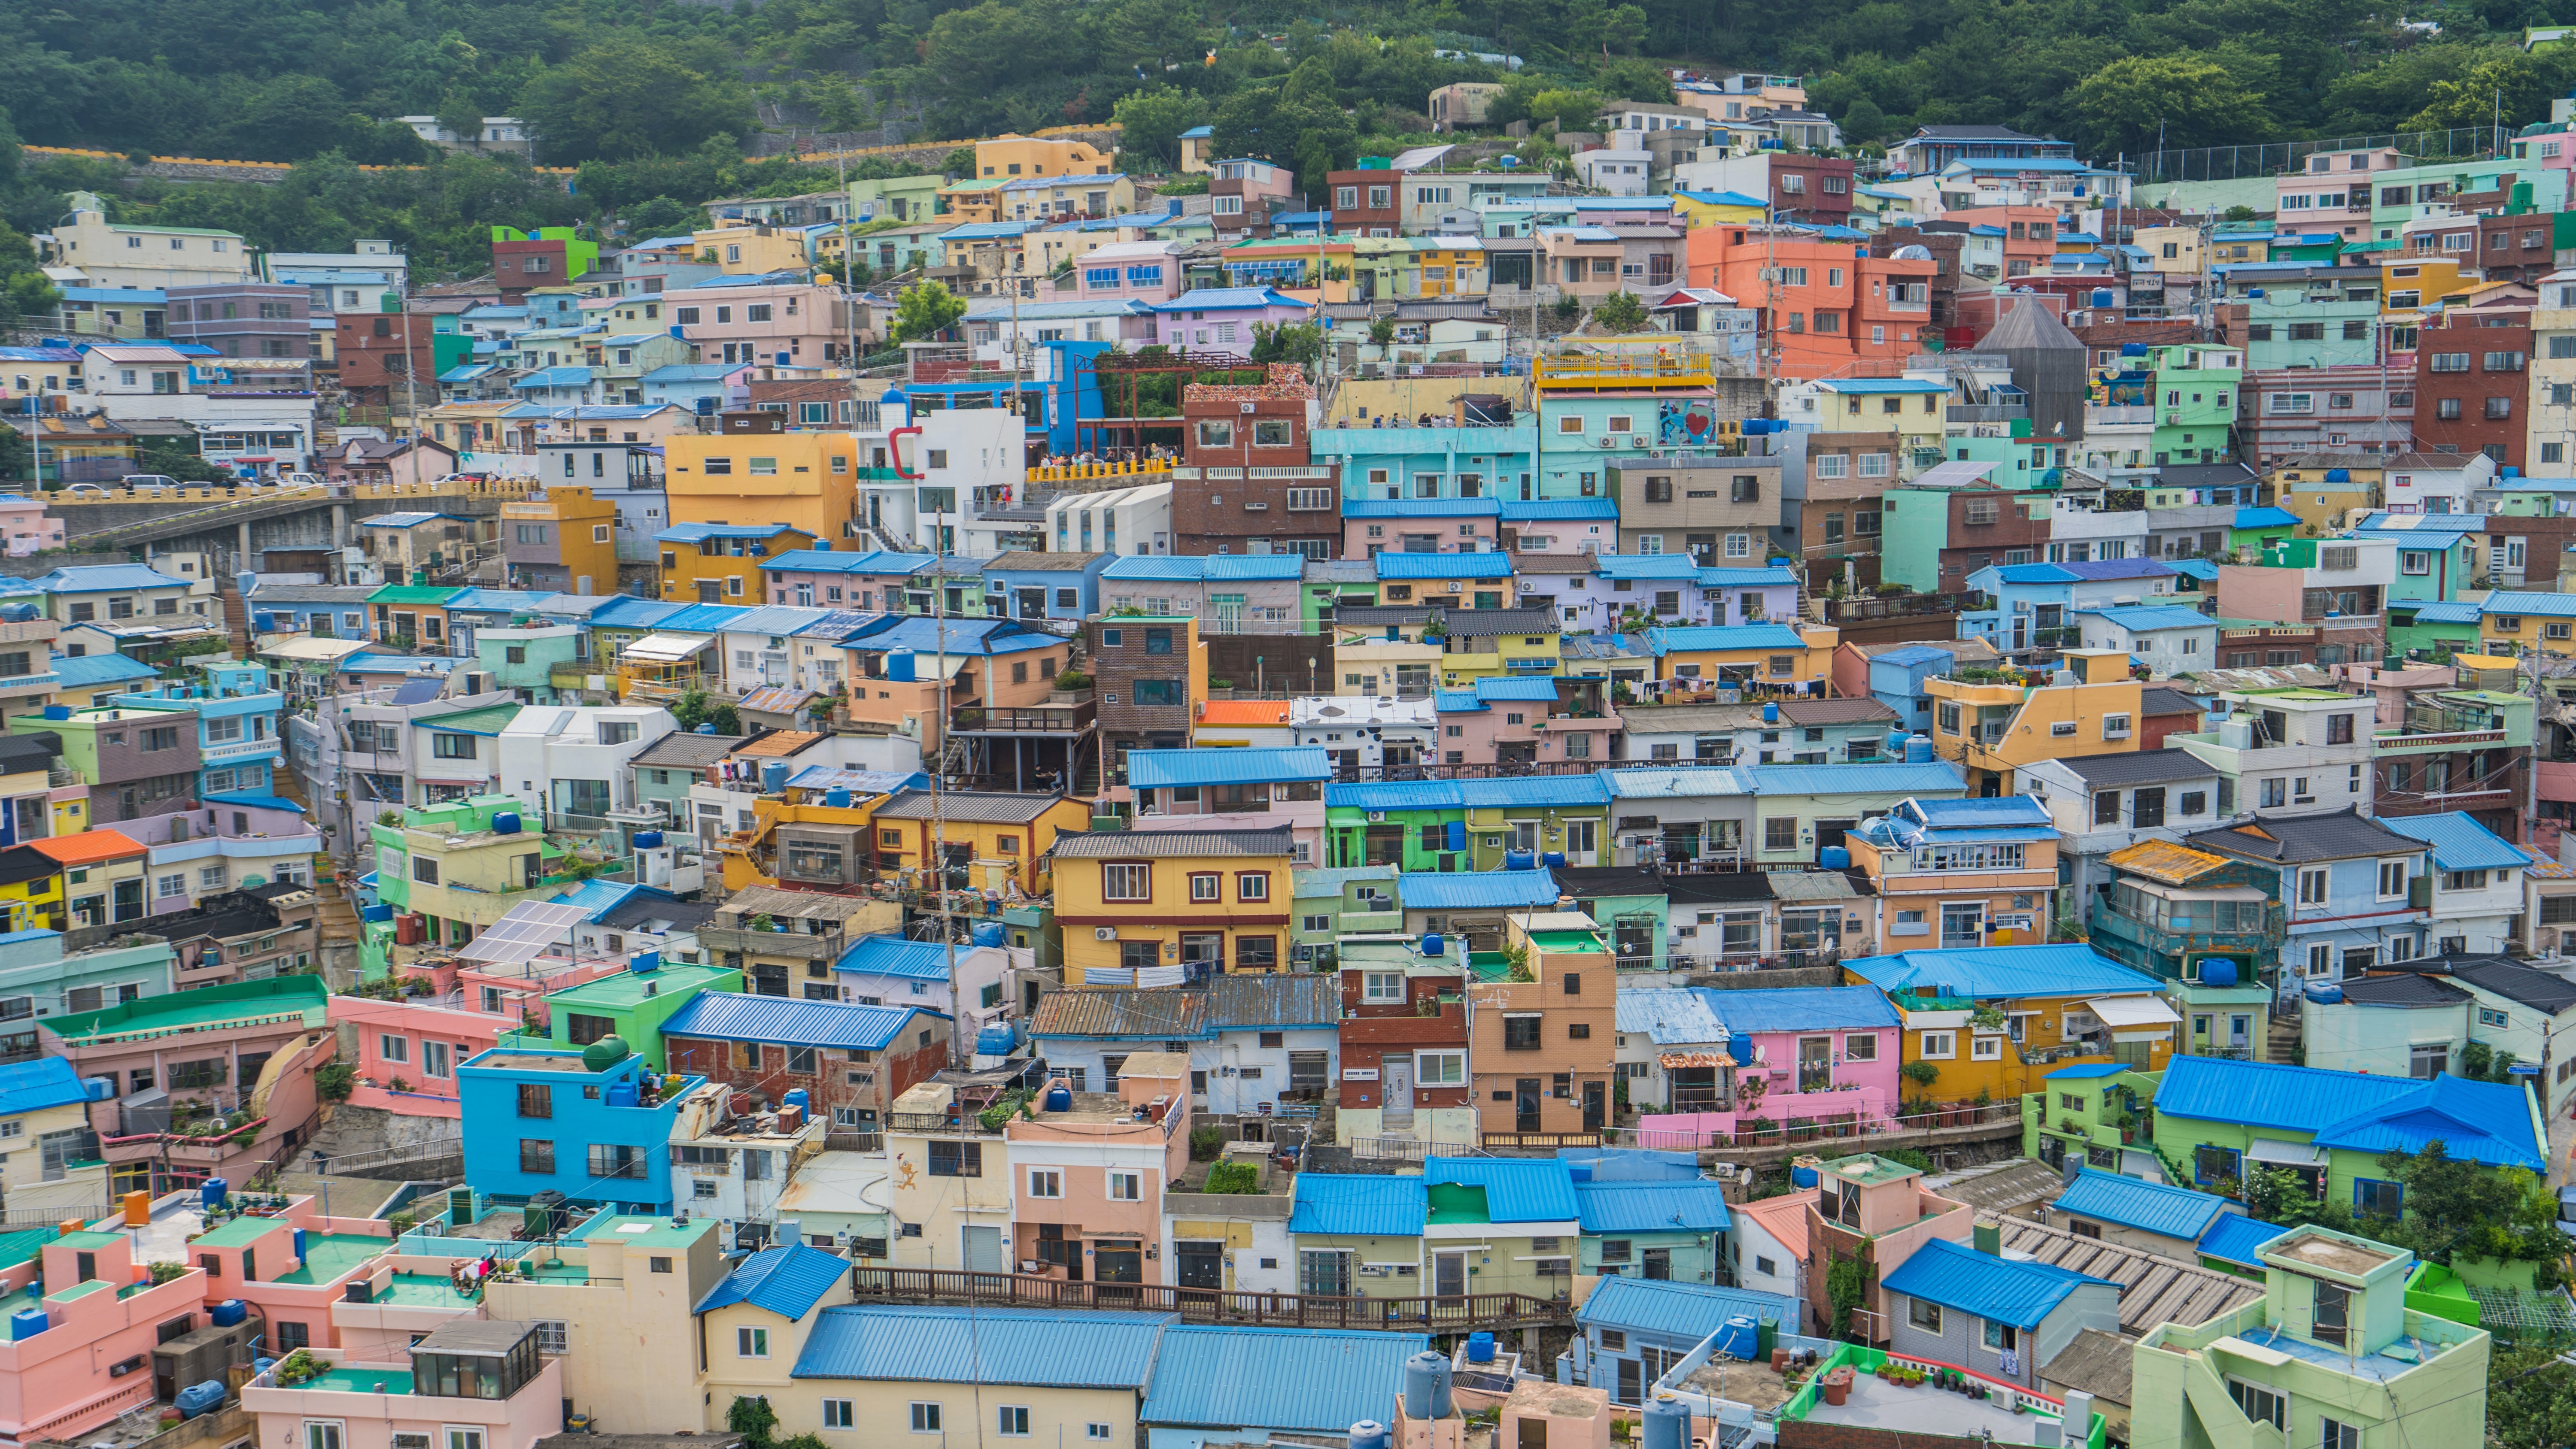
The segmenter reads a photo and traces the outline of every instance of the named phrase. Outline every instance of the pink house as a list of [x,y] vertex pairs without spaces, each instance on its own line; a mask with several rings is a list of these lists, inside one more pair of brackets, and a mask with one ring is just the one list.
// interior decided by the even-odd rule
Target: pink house
[[1341,558],[1366,559],[1382,552],[1482,552],[1497,548],[1504,504],[1490,497],[1409,499],[1344,499],[1342,509],[1345,538]]
[[562,1360],[539,1353],[537,1323],[474,1318],[451,1320],[402,1352],[367,1361],[338,1351],[314,1354],[323,1371],[292,1384],[282,1383],[278,1365],[248,1382],[242,1392],[242,1407],[259,1417],[257,1444],[299,1444],[310,1449],[395,1449],[399,1445],[425,1443],[486,1449],[531,1449],[539,1441],[563,1429]]
[[61,550],[65,545],[65,524],[47,515],[43,501],[16,494],[0,494],[0,539],[5,539],[9,556],[28,556],[47,549]]
[[834,610],[900,612],[903,594],[916,575],[934,564],[932,555],[816,548],[780,553],[760,566],[771,602]]
[[704,362],[821,366],[836,354],[843,341],[835,288],[802,282],[732,284],[729,279],[663,295],[670,323]]
[[1316,310],[1266,286],[1198,289],[1152,304],[1154,339],[1167,347],[1250,357],[1256,325],[1271,326],[1312,321]]
[[1209,190],[1211,220],[1220,242],[1238,241],[1249,235],[1267,235],[1272,199],[1285,203],[1294,193],[1295,174],[1286,168],[1256,158],[1239,158],[1214,162]]
[[2305,234],[2333,230],[2348,236],[2366,237],[2376,201],[2375,173],[2409,165],[2395,149],[2367,149],[2310,155],[2302,171],[2282,174],[2276,182],[2276,211],[2280,231]]
[[358,1049],[351,1105],[387,1110],[395,1114],[460,1119],[454,1065],[496,1045],[501,1036],[521,1027],[518,1010],[490,1014],[465,1008],[472,996],[456,999],[453,1005],[431,1005],[446,998],[388,1000],[342,995],[330,999],[329,1020],[354,1025]]
[[[150,1354],[167,1336],[162,1325],[184,1323],[189,1330],[204,1326],[205,1276],[190,1270],[155,1286],[146,1263],[134,1254],[135,1238],[122,1231],[66,1231],[0,1272],[16,1313],[41,1307],[46,1322],[40,1331],[0,1343],[0,1436],[13,1443],[76,1440],[106,1427],[123,1413],[150,1405],[156,1396]],[[21,1290],[39,1276],[47,1287],[41,1304],[25,1299]]]
[[1715,1086],[1718,1110],[1644,1116],[1640,1122],[1640,1146],[1665,1147],[1707,1144],[1731,1138],[1739,1122],[1761,1118],[1777,1124],[1795,1116],[1823,1121],[1849,1117],[1862,1127],[1889,1123],[1899,1104],[1901,1019],[1882,993],[1868,986],[1693,991],[1724,1030],[1727,1062]]
[[1191,1103],[1188,1056],[1182,1053],[1142,1052],[1127,1056],[1119,1070],[1117,1093],[1073,1093],[1071,1108],[1011,1120],[1005,1128],[1011,1171],[1013,1255],[1020,1272],[1103,1282],[1171,1283],[1176,1259],[1164,1225],[1163,1194],[1175,1189],[1187,1171]]
[[1177,296],[1182,289],[1182,270],[1176,242],[1157,240],[1113,243],[1093,249],[1081,257],[1077,267],[1080,279],[1080,296],[1087,300],[1104,300],[1158,302]]
[[1443,763],[1468,765],[1608,761],[1610,739],[1623,723],[1608,702],[1606,678],[1495,676],[1478,679],[1472,688],[1439,690],[1435,698],[1438,714],[1437,746]]

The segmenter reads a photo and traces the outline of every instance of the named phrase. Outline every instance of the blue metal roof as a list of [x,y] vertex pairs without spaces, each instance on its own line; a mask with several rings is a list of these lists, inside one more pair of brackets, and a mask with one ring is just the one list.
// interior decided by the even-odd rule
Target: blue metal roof
[[947,978],[947,950],[941,942],[910,940],[900,936],[883,935],[866,937],[850,946],[834,964],[835,971],[945,982]]
[[1602,1276],[1576,1316],[1579,1326],[1663,1335],[1675,1339],[1701,1340],[1716,1332],[1729,1318],[1748,1317],[1794,1328],[1800,1317],[1795,1299],[1751,1290],[1622,1276]]
[[1132,751],[1129,755],[1129,784],[1139,789],[1287,782],[1320,782],[1330,779],[1333,769],[1329,753],[1322,748],[1284,748],[1165,749]]
[[1401,1390],[1404,1360],[1430,1347],[1427,1336],[1350,1330],[1181,1325],[1164,1329],[1138,1419],[1155,1427],[1253,1428],[1345,1436],[1350,1424],[1386,1415],[1390,1398]]
[[2059,1068],[2045,1074],[2045,1079],[2052,1080],[2064,1079],[2068,1080],[2097,1079],[2118,1075],[2132,1068],[2117,1062],[2080,1064]]
[[1489,709],[1473,690],[1443,690],[1435,692],[1435,711],[1443,713],[1483,712]]
[[1883,1289],[2026,1330],[2033,1329],[2075,1290],[2087,1283],[2118,1289],[2116,1283],[2033,1261],[2010,1260],[1944,1239],[1933,1239],[1918,1247],[1897,1270],[1882,1281]]
[[2518,869],[2532,864],[2530,855],[2499,838],[2466,813],[2453,812],[2419,817],[2381,817],[2380,823],[2395,832],[2431,845],[2436,867],[2446,871]]
[[1796,573],[1786,566],[1764,568],[1740,568],[1710,567],[1698,569],[1694,580],[1699,586],[1713,588],[1794,586],[1799,582]]
[[1101,572],[1103,580],[1179,581],[1276,581],[1301,579],[1305,559],[1295,554],[1269,554],[1265,555],[1170,556],[1129,555],[1120,557]]
[[[1608,522],[1618,518],[1617,501],[1607,498],[1568,498],[1506,501],[1501,506],[1501,516],[1505,521],[1518,523],[1541,522]],[[1353,517],[1349,504],[1344,507],[1345,517]]]
[[675,525],[655,535],[655,541],[697,543],[718,539],[762,540],[793,530],[793,525],[782,523],[739,525],[724,525],[705,523],[687,523]]
[[1498,552],[1481,553],[1381,553],[1375,558],[1376,577],[1381,580],[1447,579],[1470,580],[1509,578],[1513,572],[1510,555]]
[[1726,766],[1683,766],[1666,769],[1622,769],[1602,771],[1602,777],[1615,799],[1692,798],[1716,795],[1739,795],[1747,792],[1744,781],[1734,769]]
[[1558,1149],[1556,1156],[1568,1164],[1578,1186],[1591,1182],[1688,1182],[1701,1178],[1696,1152],[1688,1150],[1673,1150],[1573,1147]]
[[1386,1237],[1419,1237],[1427,1221],[1428,1209],[1424,1178],[1302,1172],[1296,1175],[1289,1232]]
[[2043,802],[2028,794],[1991,797],[1907,801],[1899,808],[1933,830],[2049,824],[2052,818]]
[[2078,610],[2078,617],[2097,617],[2132,632],[2193,628],[2216,629],[2216,620],[2189,607],[2178,605],[2157,606],[2140,605]]
[[528,610],[544,595],[535,591],[470,587],[451,597],[441,606],[449,612],[506,613]]
[[1759,989],[1736,991],[1701,988],[1700,993],[1712,1015],[1731,1033],[1776,1032],[1899,1026],[1901,1018],[1883,994],[1872,986],[1854,986]]
[[2256,1253],[2263,1245],[2292,1230],[2279,1224],[2262,1222],[2237,1212],[2228,1212],[2221,1215],[2199,1240],[2198,1250],[2201,1255],[2258,1270],[2264,1267]]
[[1658,656],[1679,652],[1801,649],[1805,647],[1803,637],[1792,627],[1776,624],[1733,626],[1696,626],[1648,630],[1649,640]]
[[592,627],[648,629],[668,617],[679,612],[683,606],[657,600],[632,597],[620,597],[601,605],[591,613],[589,621]]
[[2480,616],[2480,604],[2465,600],[2438,601],[2415,604],[2391,599],[2386,606],[2392,612],[2412,609],[2412,622],[2419,624],[2449,624],[2476,625]]
[[868,1051],[885,1050],[901,1036],[917,1008],[855,1005],[823,1000],[805,1000],[752,994],[706,991],[698,994],[662,1025],[664,1035]]
[[1688,1182],[1588,1182],[1573,1185],[1583,1234],[1697,1231],[1723,1232],[1733,1224],[1723,1197],[1723,1185],[1711,1180]]
[[[644,889],[640,884],[591,879],[583,881],[551,899],[552,903],[571,905],[587,913],[589,920],[595,923],[607,911],[622,903],[630,896]],[[435,720],[422,720],[422,724],[435,727]],[[463,733],[482,734],[476,730]]]
[[2239,507],[2234,516],[2233,527],[2239,529],[2255,529],[2279,527],[2295,528],[2303,522],[2298,516],[2278,506],[2261,507]]
[[2160,1235],[2196,1241],[2226,1206],[2226,1199],[2180,1187],[2089,1169],[2081,1171],[2052,1205],[2057,1212],[2095,1219]]
[[1542,869],[1473,873],[1409,872],[1398,876],[1397,893],[1403,909],[1410,911],[1441,911],[1553,907],[1561,893],[1551,873]]
[[513,390],[585,387],[591,383],[592,370],[585,366],[557,366],[528,373],[510,384]]
[[1140,1390],[1148,1383],[1160,1334],[1178,1315],[1129,1312],[848,1305],[829,1308],[820,1313],[792,1372],[794,1378],[852,1379]]
[[2489,595],[2482,603],[2481,614],[2485,617],[2529,615],[2559,617],[2576,617],[2576,595],[2532,592],[2498,592]]
[[800,1320],[845,1278],[850,1263],[836,1254],[802,1244],[755,1252],[727,1276],[695,1306],[698,1313],[745,1303],[777,1314],[792,1321]]
[[2084,943],[1919,950],[1847,961],[1844,968],[1883,990],[1997,999],[2069,997],[2158,991],[2163,983],[2099,954]]
[[187,586],[189,580],[167,575],[142,564],[112,564],[58,568],[27,581],[30,592],[40,591],[48,593],[121,592]]
[[2317,1146],[2374,1152],[2419,1150],[2432,1139],[2444,1141],[2449,1156],[2545,1171],[2545,1153],[2532,1132],[2528,1094],[2518,1085],[2467,1081],[2446,1075],[2431,1081],[2198,1056],[2177,1056],[2171,1060],[2154,1096],[2158,1113],[2308,1133]]
[[2178,575],[2190,577],[2205,583],[2214,582],[2217,577],[2217,564],[2207,560],[2176,560],[2171,565]]
[[1929,663],[1949,664],[1955,657],[1954,652],[1931,645],[1911,645],[1872,656],[1871,663],[1886,663],[1904,667]]
[[1618,990],[1614,996],[1615,1030],[1622,1034],[1645,1034],[1655,1046],[1707,1045],[1726,1041],[1729,1030],[1712,1009],[1707,998],[1714,993],[1688,988],[1635,987]]
[[1554,702],[1558,698],[1555,680],[1551,677],[1519,677],[1494,676],[1477,679],[1473,692],[1478,699],[1489,704],[1505,702]]
[[[0,1067],[0,1117],[84,1102],[86,1095],[75,1070],[67,1058],[49,1057]],[[18,933],[30,939],[37,933]]]
[[1303,309],[1299,303],[1266,286],[1252,287],[1212,288],[1190,290],[1175,298],[1151,303],[1152,310],[1162,313],[1263,308]]
[[1341,505],[1344,519],[1388,519],[1489,517],[1504,516],[1504,506],[1499,500],[1488,498],[1456,498],[1452,499],[1348,499]]
[[656,627],[662,631],[698,633],[712,633],[725,631],[751,610],[742,606],[703,603],[687,604],[660,620]]
[[1938,761],[1927,763],[1851,763],[1816,765],[1751,765],[1736,770],[1757,795],[1887,794],[1912,797],[1964,790],[1964,780],[1955,766]]
[[1479,1187],[1485,1190],[1488,1222],[1574,1221],[1580,1212],[1569,1169],[1562,1160],[1440,1157],[1426,1160],[1423,1180],[1426,1185],[1451,1184]]
[[1614,580],[1694,580],[1700,565],[1689,554],[1658,554],[1654,555],[1596,555],[1592,572],[1601,577]]
[[1598,805],[1608,803],[1609,791],[1597,772],[1585,775],[1506,778],[1494,780],[1329,783],[1326,787],[1326,806],[1383,810],[1494,808]]
[[122,654],[108,653],[77,656],[54,655],[50,662],[62,689],[80,688],[154,677],[157,671]]

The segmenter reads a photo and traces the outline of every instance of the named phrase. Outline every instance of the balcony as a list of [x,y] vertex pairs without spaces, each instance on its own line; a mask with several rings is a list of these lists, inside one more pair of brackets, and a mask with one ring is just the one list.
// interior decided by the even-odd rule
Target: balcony
[[1024,707],[960,707],[952,713],[952,730],[962,734],[1076,736],[1090,731],[1096,726],[1097,705],[1089,700],[1070,706]]
[[1608,389],[1650,385],[1674,387],[1709,387],[1714,385],[1714,362],[1703,357],[1679,355],[1627,356],[1621,354],[1537,358],[1532,366],[1537,387],[1544,389]]
[[2148,405],[2097,405],[2086,407],[2085,424],[2088,429],[2123,427],[2152,427],[2155,421],[2155,409]]

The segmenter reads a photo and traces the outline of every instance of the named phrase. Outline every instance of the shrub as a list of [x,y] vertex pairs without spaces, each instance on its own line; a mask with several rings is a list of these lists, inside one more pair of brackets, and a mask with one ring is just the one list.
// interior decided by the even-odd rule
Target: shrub
[[1235,1162],[1220,1162],[1211,1167],[1207,1175],[1203,1190],[1212,1194],[1246,1194],[1259,1192],[1259,1170],[1250,1164]]
[[344,1101],[349,1098],[355,1085],[356,1071],[352,1064],[334,1061],[314,1069],[313,1078],[317,1094],[324,1101]]
[[1223,1141],[1222,1129],[1212,1126],[1199,1126],[1192,1128],[1190,1136],[1190,1158],[1197,1161],[1212,1161],[1220,1155]]

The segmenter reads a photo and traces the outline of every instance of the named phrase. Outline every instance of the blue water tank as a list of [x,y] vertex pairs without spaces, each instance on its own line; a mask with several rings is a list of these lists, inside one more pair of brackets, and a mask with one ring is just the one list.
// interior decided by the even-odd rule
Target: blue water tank
[[2344,997],[2339,984],[2329,982],[2309,983],[2304,989],[2305,998],[2309,1001],[2328,1005],[2340,1003]]
[[81,1079],[85,1100],[96,1102],[110,1100],[116,1095],[116,1083],[113,1077],[88,1077]]
[[242,1322],[246,1316],[246,1303],[238,1298],[222,1300],[209,1314],[212,1326],[221,1327],[233,1326]]
[[1566,866],[1567,862],[1565,855],[1561,852],[1555,851],[1544,852],[1542,859],[1543,864],[1550,870]]
[[663,832],[656,830],[637,831],[633,839],[634,847],[639,850],[647,850],[659,848],[663,845]]
[[1427,1350],[1407,1358],[1403,1366],[1403,1403],[1405,1415],[1410,1421],[1445,1419],[1452,1412],[1451,1365],[1447,1356]]
[[515,835],[523,832],[523,818],[514,812],[500,812],[493,817],[493,830],[496,835]]
[[1933,742],[1928,736],[1918,734],[1910,737],[1906,744],[1904,758],[1905,763],[1932,763],[1935,758]]
[[1445,955],[1446,943],[1442,935],[1430,932],[1422,937],[1419,944],[1422,954],[1431,958],[1439,958]]
[[2259,299],[2265,295],[2264,289],[2260,288],[2251,288],[2245,295],[2249,298]]
[[362,919],[371,922],[388,922],[392,920],[395,909],[389,904],[380,903],[364,907],[362,911]]
[[915,660],[911,651],[895,651],[888,654],[885,661],[886,677],[891,682],[915,682]]
[[225,1206],[228,1193],[228,1180],[218,1177],[205,1179],[200,1188],[201,1207],[207,1211]]
[[1466,849],[1467,842],[1466,827],[1463,821],[1446,822],[1444,833],[1445,849],[1450,852],[1460,852]]
[[64,705],[46,705],[43,710],[43,718],[49,721],[68,721],[71,717],[71,709]]
[[305,1229],[297,1228],[292,1231],[292,1254],[301,1264],[306,1257],[307,1253],[307,1234]]
[[1666,1399],[1649,1399],[1643,1411],[1642,1449],[1690,1449],[1692,1418],[1690,1410],[1678,1402]]
[[805,1089],[798,1088],[789,1090],[782,1094],[781,1102],[782,1108],[803,1108],[809,1105],[809,1095]]
[[1792,1166],[1792,1186],[1799,1189],[1813,1189],[1820,1178],[1817,1171],[1813,1166]]
[[1765,724],[1777,724],[1780,717],[1779,708],[1776,702],[1765,702],[1761,707],[1761,717]]
[[1903,760],[1909,736],[1907,731],[1900,728],[1890,730],[1884,745],[1884,752],[1888,760],[1893,761]]
[[1735,1360],[1749,1362],[1756,1358],[1759,1333],[1757,1322],[1749,1316],[1735,1316],[1727,1319],[1718,1331],[1714,1347],[1717,1352]]
[[1469,1334],[1467,1346],[1467,1360],[1471,1363],[1492,1363],[1495,1359],[1495,1335],[1489,1331],[1480,1331]]
[[1828,870],[1847,870],[1850,866],[1850,852],[1844,847],[1824,847],[1819,853],[1819,863],[1822,868]]
[[1504,866],[1505,870],[1526,870],[1534,868],[1536,863],[1536,851],[1514,848],[1505,850]]
[[10,1338],[12,1342],[26,1339],[46,1331],[49,1326],[49,1317],[43,1309],[23,1309],[14,1313],[10,1320]]
[[254,614],[253,619],[255,632],[263,634],[277,632],[276,616],[271,612],[261,611]]
[[2120,357],[2145,357],[2148,350],[2146,344],[2135,342],[2122,344],[2120,351]]
[[1073,1094],[1068,1086],[1059,1081],[1050,1084],[1044,1099],[1043,1110],[1050,1112],[1068,1112],[1073,1106]]
[[1351,1425],[1347,1433],[1347,1449],[1391,1449],[1391,1431],[1375,1421],[1362,1420]]
[[2092,292],[2091,306],[2098,308],[2115,306],[2116,296],[2113,290],[2107,289],[2096,289]]
[[703,723],[694,729],[693,733],[701,735],[714,735],[720,733],[714,723]]
[[850,807],[852,800],[852,792],[846,789],[834,789],[825,791],[822,802],[827,808],[845,809]]
[[182,1388],[174,1395],[173,1402],[184,1419],[192,1420],[220,1408],[227,1399],[227,1388],[221,1380],[209,1380]]
[[604,1095],[605,1104],[610,1107],[635,1107],[639,1101],[639,1088],[631,1078],[609,1084]]
[[650,974],[658,971],[661,962],[659,950],[638,952],[630,961],[630,968],[633,972],[641,974]]
[[2350,470],[2341,468],[2327,469],[2325,480],[2330,483],[2347,483],[2351,481]]
[[979,947],[1001,947],[1007,944],[1007,931],[1002,923],[994,921],[976,922],[972,927],[970,937],[973,945]]
[[253,1366],[255,1375],[264,1374],[278,1361],[270,1357],[255,1357]]
[[790,773],[788,764],[784,761],[765,761],[762,766],[761,782],[764,793],[776,793],[784,789]]
[[2199,963],[2200,984],[2217,988],[2226,988],[2236,986],[2238,978],[2238,963],[2229,957],[2203,958]]
[[2517,479],[2520,475],[2518,466],[2507,465],[2500,468],[2500,477],[2507,480]]

